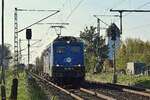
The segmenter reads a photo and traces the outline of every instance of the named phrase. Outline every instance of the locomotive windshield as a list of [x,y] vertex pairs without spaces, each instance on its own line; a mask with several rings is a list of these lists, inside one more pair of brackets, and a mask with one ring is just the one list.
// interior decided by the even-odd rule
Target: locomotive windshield
[[65,51],[68,51],[72,53],[79,53],[81,51],[81,47],[79,46],[72,46],[68,47],[64,46],[57,46],[56,49],[56,53],[63,54],[61,53],[65,53]]
[[64,53],[65,51],[65,47],[64,46],[60,46],[56,48],[56,52],[59,53]]
[[71,49],[72,52],[75,53],[79,53],[80,51],[80,47],[78,46],[72,46]]

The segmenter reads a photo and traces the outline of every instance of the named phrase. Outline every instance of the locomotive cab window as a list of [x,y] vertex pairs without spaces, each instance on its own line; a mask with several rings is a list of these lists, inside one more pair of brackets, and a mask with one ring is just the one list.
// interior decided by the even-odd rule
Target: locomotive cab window
[[71,49],[72,52],[75,53],[79,53],[80,51],[80,47],[78,46],[72,46]]
[[65,51],[65,47],[61,46],[57,47],[56,48],[56,53],[64,53]]

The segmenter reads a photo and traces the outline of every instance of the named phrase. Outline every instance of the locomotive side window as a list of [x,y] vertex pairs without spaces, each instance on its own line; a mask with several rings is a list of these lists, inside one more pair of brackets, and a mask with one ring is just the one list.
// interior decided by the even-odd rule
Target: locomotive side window
[[72,52],[75,53],[79,53],[80,51],[80,47],[78,46],[72,46],[71,49]]
[[61,46],[60,46],[56,48],[56,53],[64,53],[65,51],[65,47]]

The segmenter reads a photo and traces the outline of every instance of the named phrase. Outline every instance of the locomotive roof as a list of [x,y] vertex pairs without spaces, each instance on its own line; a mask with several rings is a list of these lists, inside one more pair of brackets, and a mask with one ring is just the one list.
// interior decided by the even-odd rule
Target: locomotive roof
[[54,42],[59,41],[78,41],[80,40],[75,37],[71,36],[61,36],[57,37],[54,41]]
[[[60,41],[69,41],[80,42],[84,42],[79,38],[78,38],[71,36],[60,36],[56,38],[56,40],[55,38],[53,42]],[[48,44],[46,48],[43,52],[49,51],[48,50],[52,43],[51,43],[49,44]]]

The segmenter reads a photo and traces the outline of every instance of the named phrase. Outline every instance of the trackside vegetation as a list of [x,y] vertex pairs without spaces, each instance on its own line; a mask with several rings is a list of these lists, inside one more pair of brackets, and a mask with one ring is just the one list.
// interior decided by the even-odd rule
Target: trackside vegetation
[[[28,80],[28,76],[27,75],[24,71],[20,71],[19,74],[19,79],[18,77],[19,82],[18,87],[18,96],[17,100],[48,100],[44,92],[36,83],[36,82],[33,81],[35,80]],[[13,73],[12,70],[7,70],[6,73],[6,92],[7,100],[9,100],[9,98],[11,90],[12,81],[13,77]]]
[[[150,88],[150,77],[145,75],[118,75],[118,79],[117,82],[118,80],[117,84],[128,85],[133,86],[137,86],[146,88]],[[105,72],[107,73],[101,73],[97,74],[87,73],[86,75],[86,79],[89,80],[101,82],[106,82],[104,83],[108,82],[111,83],[112,81],[112,77],[113,73],[109,72]]]

